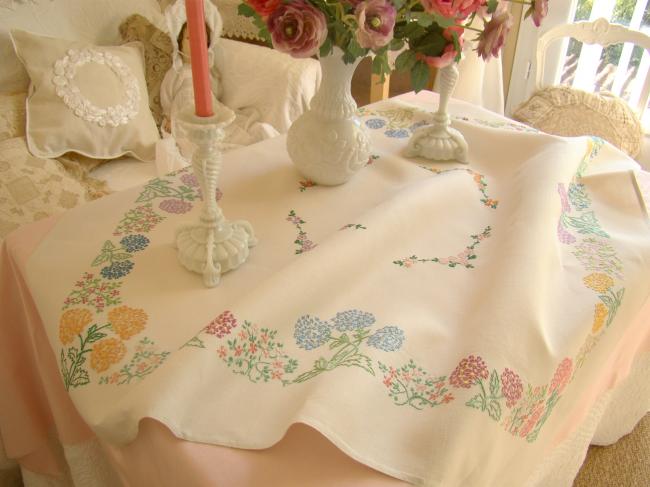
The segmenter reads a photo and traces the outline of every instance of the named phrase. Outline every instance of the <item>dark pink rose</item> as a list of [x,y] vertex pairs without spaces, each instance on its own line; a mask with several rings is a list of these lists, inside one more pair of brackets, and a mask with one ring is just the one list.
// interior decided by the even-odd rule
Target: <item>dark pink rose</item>
[[500,9],[493,14],[489,22],[485,23],[483,32],[479,36],[479,40],[477,48],[478,54],[486,61],[492,57],[498,57],[500,52],[504,45],[507,36],[513,24],[512,17],[510,13],[505,9]]
[[452,64],[460,53],[457,49],[453,41],[453,33],[457,33],[461,52],[464,41],[462,37],[464,30],[461,26],[453,26],[446,28],[443,32],[443,36],[447,42],[447,43],[442,53],[438,56],[427,56],[422,53],[417,53],[416,58],[425,62],[430,66],[438,68],[438,69],[446,67]]
[[487,3],[487,0],[420,0],[425,10],[430,13],[437,13],[448,18],[459,18],[463,19],[476,12]]
[[375,50],[388,44],[393,38],[393,32],[396,16],[396,9],[388,0],[368,0],[358,4],[355,11],[358,27],[356,34],[356,39],[361,47],[368,48]]
[[309,3],[303,0],[298,0],[288,3],[281,4],[269,17],[267,23],[274,48],[298,58],[307,58],[315,55],[327,36],[327,25],[325,15]]
[[533,12],[532,16],[534,24],[539,28],[543,20],[547,16],[548,10],[548,0],[534,0],[533,7]]

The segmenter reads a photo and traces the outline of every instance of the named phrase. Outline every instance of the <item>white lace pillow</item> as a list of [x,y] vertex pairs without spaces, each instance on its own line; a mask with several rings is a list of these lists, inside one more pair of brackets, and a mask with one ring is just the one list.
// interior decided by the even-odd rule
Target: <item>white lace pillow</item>
[[155,156],[155,144],[159,137],[155,122],[150,111],[144,71],[144,57],[141,44],[128,44],[117,47],[96,46],[82,42],[51,38],[14,30],[12,36],[17,55],[29,74],[31,82],[27,105],[27,140],[30,151],[38,157],[54,158],[71,151],[96,159],[112,159],[127,154],[144,161],[153,161]]
[[622,99],[606,93],[595,94],[562,86],[545,88],[537,92],[514,112],[513,118],[547,133],[563,136],[576,136],[591,135],[601,137],[634,158],[640,153],[643,141],[642,125],[633,110]]
[[0,94],[0,141],[15,137],[24,136],[26,123],[25,116],[26,93],[20,93],[16,94]]

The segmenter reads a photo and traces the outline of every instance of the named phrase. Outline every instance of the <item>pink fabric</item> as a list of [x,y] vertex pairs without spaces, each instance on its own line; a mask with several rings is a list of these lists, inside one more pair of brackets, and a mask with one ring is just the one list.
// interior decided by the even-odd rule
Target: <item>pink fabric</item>
[[104,448],[124,484],[128,486],[140,486],[145,485],[168,486],[260,487],[392,487],[407,486],[411,484],[384,475],[351,459],[315,430],[305,425],[297,424],[291,427],[284,439],[271,448],[263,450],[243,450],[190,442],[178,439],[162,424],[152,419],[146,419],[140,422],[140,431],[136,440],[128,446],[120,448],[103,444]]
[[[93,435],[76,411],[62,384],[54,356],[44,333],[42,323],[23,277],[26,261],[41,240],[57,222],[53,218],[24,228],[7,238],[0,250],[0,394],[0,430],[9,457],[18,459],[21,464],[36,472],[54,474],[59,472],[58,456],[48,440],[48,432],[54,427],[62,444],[72,444],[92,439]],[[245,450],[189,442],[176,438],[162,423],[144,418],[136,441],[124,447],[102,445],[125,485],[193,486],[203,485],[237,487],[267,486],[390,487],[408,484],[377,472],[345,455],[318,432],[305,425],[298,424],[291,427],[283,440],[271,448],[259,451]],[[635,321],[631,323],[608,362],[603,364],[601,376],[584,395],[581,403],[576,405],[556,441],[560,442],[574,431],[599,396],[622,381],[628,374],[633,360],[639,353],[650,350],[650,300]]]

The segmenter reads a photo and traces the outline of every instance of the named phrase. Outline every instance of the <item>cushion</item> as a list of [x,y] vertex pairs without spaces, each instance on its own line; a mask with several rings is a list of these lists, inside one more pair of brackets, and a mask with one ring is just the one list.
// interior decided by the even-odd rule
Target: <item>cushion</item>
[[155,144],[159,137],[157,128],[149,108],[144,71],[144,56],[141,43],[112,47],[101,47],[86,43],[40,36],[16,30],[11,33],[17,53],[31,79],[30,91],[27,102],[27,140],[30,151],[37,157],[56,158],[70,150],[95,159],[112,159],[127,154],[144,161],[153,161],[155,156]]
[[10,232],[23,225],[61,212],[74,207],[89,200],[88,192],[85,186],[66,173],[61,164],[54,160],[34,157],[28,152],[24,137],[17,137],[0,142],[0,242]]
[[0,92],[16,92],[27,91],[29,83],[27,73],[15,54],[9,33],[14,28],[54,37],[63,37],[100,45],[116,45],[121,43],[118,28],[119,24],[131,14],[138,13],[146,17],[163,29],[165,22],[157,0],[0,0]]
[[146,18],[137,13],[128,17],[119,27],[122,40],[126,42],[141,41],[144,47],[145,63],[146,68],[145,73],[146,81],[149,97],[149,105],[155,121],[159,127],[162,120],[162,110],[160,98],[160,86],[165,75],[172,65],[172,42],[169,35],[159,29]]
[[643,137],[642,125],[635,113],[624,101],[610,93],[590,93],[564,86],[546,88],[537,92],[527,101],[517,108],[513,115],[515,119],[547,133],[563,136],[574,136],[591,135],[601,137],[634,158],[638,155],[642,147]]
[[4,95],[0,94],[0,141],[15,137],[24,136],[26,123],[25,116],[26,93],[20,93],[16,94],[10,94]]

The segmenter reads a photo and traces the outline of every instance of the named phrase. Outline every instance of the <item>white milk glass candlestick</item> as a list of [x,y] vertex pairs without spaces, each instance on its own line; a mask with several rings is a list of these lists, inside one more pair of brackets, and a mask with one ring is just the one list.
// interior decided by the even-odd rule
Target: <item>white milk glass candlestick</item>
[[176,233],[176,243],[179,261],[186,269],[202,275],[205,286],[214,287],[219,284],[222,274],[238,267],[245,262],[249,254],[249,248],[257,244],[252,227],[247,221],[227,221],[216,201],[217,182],[222,163],[222,154],[218,144],[224,139],[224,128],[234,121],[235,114],[231,110],[222,108],[214,115],[206,117],[196,116],[192,109],[180,114],[178,121],[186,132],[189,139],[196,147],[192,159],[192,167],[202,189],[203,205],[198,223],[183,226]]
[[433,124],[418,128],[411,138],[405,153],[406,157],[421,157],[437,161],[468,163],[468,145],[463,135],[457,130],[452,128],[449,115],[447,112],[448,104],[459,77],[458,66],[454,63],[441,70],[439,83],[440,91],[439,109],[434,115]]

